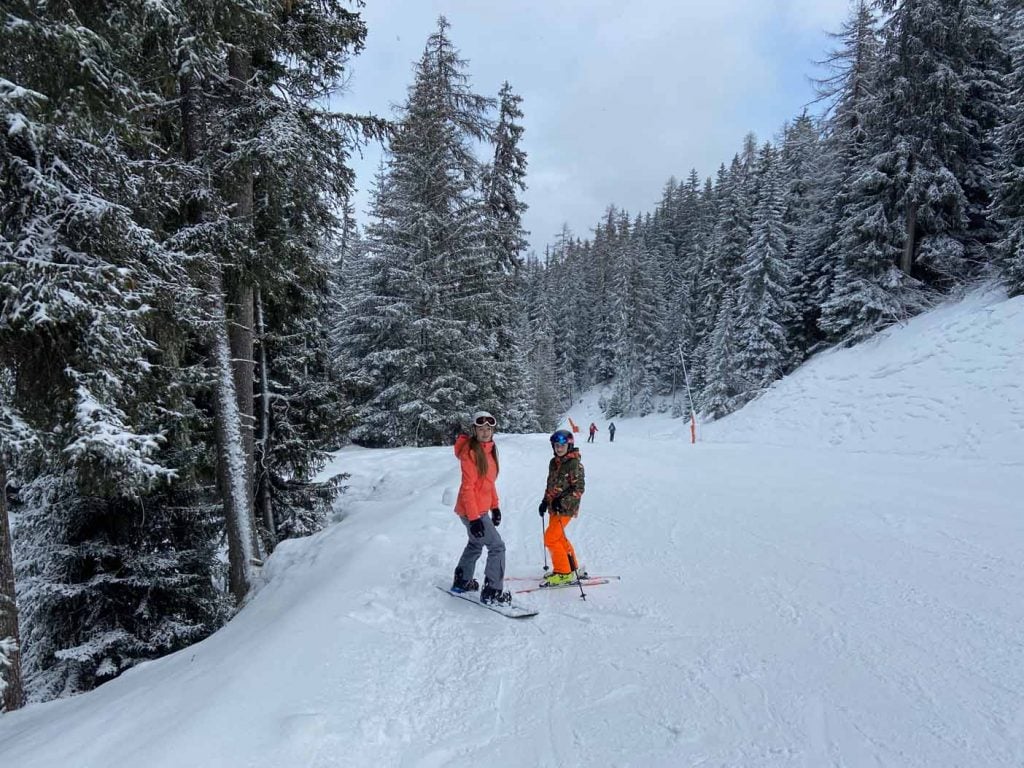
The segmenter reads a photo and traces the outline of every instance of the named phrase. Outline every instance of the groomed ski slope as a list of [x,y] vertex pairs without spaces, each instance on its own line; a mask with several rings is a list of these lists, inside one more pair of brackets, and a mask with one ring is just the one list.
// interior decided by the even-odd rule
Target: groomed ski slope
[[[0,765],[21,768],[439,766],[624,766],[1018,768],[1024,764],[1024,517],[1022,513],[1024,300],[981,291],[857,347],[819,356],[738,414],[701,429],[701,442],[690,446],[686,425],[660,416],[620,421],[615,444],[607,443],[607,424],[589,399],[569,413],[582,428],[595,419],[601,429],[596,445],[581,444],[588,482],[582,516],[569,531],[591,572],[619,574],[623,581],[591,588],[586,603],[572,590],[526,595],[541,615],[515,622],[446,596],[433,587],[448,582],[465,534],[450,511],[459,473],[449,448],[341,451],[334,466],[352,472],[351,489],[339,503],[339,522],[314,538],[284,543],[267,563],[258,593],[228,626],[198,646],[132,670],[96,692],[0,716]],[[503,521],[510,575],[540,574],[543,563],[537,512],[549,450],[545,435],[499,435]]]

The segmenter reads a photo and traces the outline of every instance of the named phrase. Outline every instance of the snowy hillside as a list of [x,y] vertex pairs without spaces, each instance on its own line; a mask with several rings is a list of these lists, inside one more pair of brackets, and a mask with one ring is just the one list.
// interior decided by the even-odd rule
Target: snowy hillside
[[933,455],[1019,464],[1024,458],[1021,441],[1024,434],[1024,301],[1006,301],[1002,290],[976,292],[960,303],[947,305],[911,320],[906,328],[891,328],[852,352],[836,349],[817,356],[737,415],[712,426],[705,436],[708,440],[803,446],[825,445],[851,451]]
[[[443,595],[466,534],[450,510],[460,474],[449,449],[344,450],[334,464],[353,475],[336,524],[315,538],[284,543],[264,568],[259,592],[228,626],[201,644],[133,670],[92,693],[0,716],[0,766],[23,768],[439,766],[633,766],[1017,768],[1024,764],[1024,523],[1020,508],[1024,414],[1024,301],[982,292],[910,322],[860,347],[821,355],[739,413],[702,429],[698,445],[689,445],[687,425],[662,417],[619,421],[615,444],[607,441],[606,421],[584,404],[569,414],[582,427],[597,420],[598,442],[581,446],[588,482],[580,518],[569,533],[591,573],[622,575],[622,581],[591,588],[585,602],[571,589],[522,596],[541,615],[514,622]],[[499,482],[511,576],[540,575],[543,563],[537,506],[550,453],[545,435],[497,435],[502,471]]]

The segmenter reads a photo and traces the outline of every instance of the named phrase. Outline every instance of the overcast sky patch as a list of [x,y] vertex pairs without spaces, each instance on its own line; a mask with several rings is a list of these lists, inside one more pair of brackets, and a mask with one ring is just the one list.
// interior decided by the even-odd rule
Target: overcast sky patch
[[[673,0],[630,4],[609,0],[570,2],[531,0],[499,4],[468,0],[370,0],[361,11],[369,29],[365,50],[353,60],[349,88],[335,103],[340,110],[393,116],[392,105],[403,103],[417,61],[441,14],[451,23],[450,36],[468,65],[472,88],[493,97],[506,79],[523,98],[524,149],[529,159],[526,226],[532,248],[540,255],[566,223],[578,236],[587,237],[609,204],[624,208],[635,214],[652,210],[668,177],[684,178],[693,167],[705,178],[740,150],[745,133],[752,130],[764,142],[814,98],[809,78],[831,44],[826,32],[838,30],[848,11],[847,0],[719,0],[713,3]],[[360,222],[364,222],[371,184],[382,153],[372,146],[353,162],[359,178],[355,203]]]

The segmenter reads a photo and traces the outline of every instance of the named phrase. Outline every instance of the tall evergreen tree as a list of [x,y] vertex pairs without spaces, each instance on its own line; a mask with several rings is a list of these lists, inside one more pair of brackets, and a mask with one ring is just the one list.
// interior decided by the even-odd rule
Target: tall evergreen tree
[[481,404],[502,413],[506,429],[518,431],[536,423],[536,417],[526,395],[527,377],[526,358],[521,354],[522,340],[516,335],[523,327],[514,320],[518,310],[514,296],[521,287],[520,270],[523,252],[527,243],[521,219],[528,206],[519,198],[525,188],[527,158],[520,145],[524,128],[516,121],[522,119],[521,99],[506,81],[499,94],[498,117],[493,137],[494,151],[493,162],[483,170],[485,246],[490,255],[492,284],[489,291],[491,297],[489,311],[482,316],[483,327],[495,335],[494,377],[483,382],[490,392],[479,399]]
[[811,256],[801,241],[801,233],[820,225],[821,208],[825,203],[822,194],[822,154],[818,128],[805,110],[785,131],[780,156],[780,172],[785,186],[784,199],[785,212],[783,218],[787,248],[787,258],[792,276],[791,299],[793,306],[792,315],[787,330],[794,364],[800,361],[817,340],[815,326],[807,321],[815,312],[812,298],[814,289],[810,277],[813,272],[810,268]]
[[787,241],[784,222],[785,202],[777,150],[767,142],[758,157],[759,201],[753,218],[750,239],[744,252],[738,275],[740,279],[737,321],[737,341],[739,349],[736,359],[741,376],[747,387],[743,399],[749,399],[784,374],[790,361],[787,327],[794,313],[791,300],[792,271],[788,262]]
[[0,354],[14,402],[39,441],[17,455],[9,469],[19,485],[23,509],[16,544],[23,569],[19,578],[27,681],[36,699],[91,687],[140,661],[181,647],[208,633],[219,622],[219,603],[211,578],[217,567],[213,551],[214,532],[201,526],[185,528],[175,508],[146,506],[151,496],[165,494],[178,475],[174,448],[175,392],[168,386],[167,359],[158,348],[172,296],[179,312],[193,308],[195,295],[176,254],[158,241],[158,224],[171,196],[166,174],[147,172],[163,161],[156,121],[163,96],[144,85],[159,68],[160,49],[149,5],[131,2],[109,18],[77,3],[49,7],[44,15],[18,2],[0,32],[0,70],[15,78],[4,91],[0,157],[6,194],[0,212],[4,249],[0,270]]
[[[323,490],[297,489],[321,464],[337,404],[317,317],[323,314],[324,258],[335,202],[352,181],[345,160],[357,132],[379,133],[380,123],[325,113],[315,105],[337,83],[347,51],[357,50],[365,31],[357,16],[332,5],[243,1],[238,3],[123,3],[115,14],[97,14],[90,3],[8,4],[0,34],[0,105],[0,179],[0,378],[23,419],[41,439],[15,452],[9,466],[22,506],[17,537],[26,673],[35,700],[88,688],[139,662],[185,646],[214,630],[227,615],[217,544],[227,527],[235,597],[244,597],[256,549],[252,521],[253,391],[255,308],[262,303],[268,323],[261,376],[279,389],[262,393],[284,405],[274,428],[278,437],[260,462],[290,480],[279,508],[302,510]],[[275,359],[271,343],[290,334],[305,339],[305,358],[292,341]],[[220,479],[222,505],[211,485]]]
[[997,214],[1003,226],[1004,236],[999,244],[1001,265],[1010,295],[1024,294],[1024,5],[1017,0],[1006,2],[1005,18],[1009,46],[1012,52],[1012,67],[1008,82],[1008,101],[1007,120],[1001,129],[1000,142],[1006,154],[999,180]]
[[377,186],[374,224],[368,228],[369,280],[377,295],[362,303],[371,317],[387,324],[393,332],[376,335],[380,345],[373,356],[360,362],[353,372],[357,379],[379,382],[362,406],[361,423],[352,434],[362,442],[377,444],[435,444],[443,441],[457,421],[487,392],[487,365],[497,354],[497,340],[488,327],[494,270],[486,245],[480,190],[481,169],[473,153],[473,141],[489,138],[493,129],[487,114],[494,102],[470,90],[465,64],[448,38],[448,22],[442,16],[420,59],[390,150],[384,183]]

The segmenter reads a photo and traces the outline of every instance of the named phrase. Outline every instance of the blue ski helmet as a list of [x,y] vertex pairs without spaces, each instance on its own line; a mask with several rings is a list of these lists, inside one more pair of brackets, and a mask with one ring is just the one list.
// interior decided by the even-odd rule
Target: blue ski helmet
[[550,441],[552,445],[559,444],[568,444],[571,448],[574,444],[574,435],[568,430],[556,430],[550,437]]

